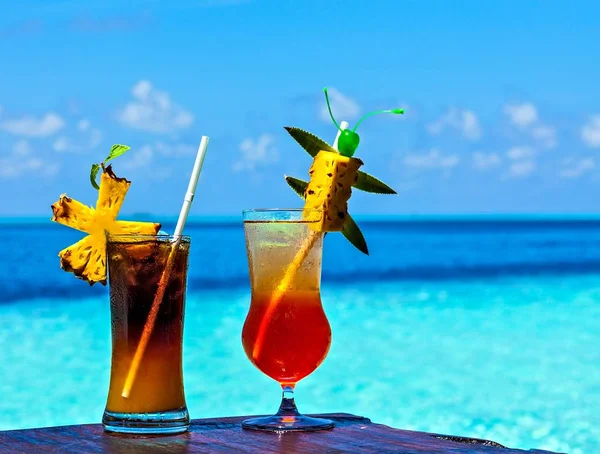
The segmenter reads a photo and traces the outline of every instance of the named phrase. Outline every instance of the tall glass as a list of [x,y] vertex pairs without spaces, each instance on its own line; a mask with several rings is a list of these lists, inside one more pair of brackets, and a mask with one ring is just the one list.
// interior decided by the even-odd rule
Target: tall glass
[[245,420],[242,425],[247,429],[271,431],[307,431],[333,428],[333,421],[303,416],[297,410],[293,394],[296,383],[310,374],[324,361],[331,344],[331,330],[321,302],[320,287],[323,234],[316,231],[322,212],[316,212],[307,214],[301,210],[250,210],[243,212],[244,225],[251,283],[251,302],[242,333],[242,343],[247,356],[258,369],[279,383],[283,391],[282,401],[278,413],[272,416]]
[[148,321],[158,287],[174,244],[174,236],[115,235],[107,237],[107,253],[110,294],[112,341],[112,353],[110,385],[103,421],[105,430],[113,432],[147,434],[172,434],[186,431],[189,426],[189,417],[184,394],[182,364],[182,349],[187,273],[190,237],[182,237],[172,259],[172,266],[162,299],[159,304],[154,323],[131,387],[128,398],[123,396],[126,380],[131,371],[132,363]]

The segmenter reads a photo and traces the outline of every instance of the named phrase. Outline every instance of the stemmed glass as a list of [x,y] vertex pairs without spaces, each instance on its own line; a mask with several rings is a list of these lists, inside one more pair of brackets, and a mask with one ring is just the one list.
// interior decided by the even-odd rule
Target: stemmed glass
[[294,388],[299,381],[313,372],[325,359],[331,344],[331,330],[321,302],[320,287],[323,235],[318,228],[322,212],[297,209],[264,209],[243,211],[243,217],[251,284],[251,302],[242,333],[242,343],[247,356],[260,371],[277,381],[282,387],[282,401],[278,412],[272,416],[245,420],[242,424],[245,429],[272,431],[309,431],[333,428],[333,421],[301,415],[297,409],[294,398]]

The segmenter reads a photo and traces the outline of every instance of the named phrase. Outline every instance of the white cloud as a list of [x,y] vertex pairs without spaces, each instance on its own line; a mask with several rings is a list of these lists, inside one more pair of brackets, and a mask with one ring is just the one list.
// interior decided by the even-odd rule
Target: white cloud
[[473,111],[467,110],[463,110],[453,107],[448,110],[442,117],[427,126],[429,133],[433,135],[440,135],[445,129],[450,128],[458,130],[467,140],[477,140],[481,138],[482,132],[477,116]]
[[593,115],[589,120],[581,129],[581,138],[587,146],[592,148],[596,148],[600,147],[600,115]]
[[537,166],[535,159],[538,153],[536,149],[528,146],[514,146],[507,151],[506,154],[507,158],[512,161],[508,170],[509,174],[507,175],[510,177],[520,178],[525,177],[531,174],[536,170]]
[[556,129],[541,122],[537,108],[531,103],[522,103],[520,104],[508,105],[503,109],[508,116],[511,123],[519,128],[523,132],[532,137],[539,146],[549,149],[557,146],[558,140]]
[[[152,84],[149,81],[143,80],[137,83],[132,89],[132,93],[134,97],[141,100],[145,100],[149,98],[149,97],[152,92],[153,88]],[[164,94],[158,93],[159,99],[164,99]]]
[[255,170],[257,166],[270,164],[277,161],[279,156],[277,151],[274,147],[274,137],[269,134],[261,134],[257,140],[247,138],[242,141],[239,146],[242,156],[233,166],[233,171],[238,172],[246,170]]
[[[122,164],[118,165],[126,169],[136,169],[148,166],[157,155],[169,157],[187,155],[194,155],[198,149],[192,145],[181,143],[167,143],[158,141],[152,144],[146,144],[139,148],[130,150],[122,159]],[[157,176],[161,180],[171,175],[171,169],[161,168],[161,170],[157,169],[153,169],[153,176]]]
[[13,145],[13,155],[18,157],[22,157],[30,155],[32,152],[31,146],[27,140],[20,140]]
[[15,178],[28,173],[34,173],[38,175],[51,176],[57,173],[59,167],[56,163],[47,162],[40,158],[33,155],[33,151],[29,143],[24,140],[20,140],[13,145],[11,152],[8,156],[0,159],[0,179]]
[[63,128],[65,124],[64,120],[58,115],[54,113],[47,113],[42,118],[38,118],[31,116],[25,116],[18,119],[10,119],[0,122],[0,129],[12,134],[31,137],[45,137],[53,135]]
[[546,125],[535,126],[531,131],[531,134],[534,139],[540,143],[546,148],[552,148],[556,147],[557,143],[557,135],[555,129]]
[[538,115],[536,107],[530,103],[521,103],[523,104],[509,105],[505,106],[504,112],[509,116],[511,122],[515,125],[521,127],[526,127],[534,124],[538,119]]
[[60,136],[55,139],[52,146],[55,151],[60,152],[84,152],[96,148],[102,141],[102,133],[99,129],[92,126],[89,120],[82,118],[77,124],[77,130],[73,132],[71,136],[63,135]]
[[536,167],[536,163],[531,160],[525,160],[521,161],[518,161],[511,164],[509,171],[510,176],[515,177],[525,177],[531,174],[535,171]]
[[154,153],[152,148],[148,145],[143,145],[139,150],[133,151],[133,149],[130,153],[120,166],[125,169],[135,169],[149,165],[152,160]]
[[82,131],[87,131],[90,127],[90,121],[86,119],[81,119],[78,123],[78,129]]
[[[357,118],[360,112],[360,108],[356,101],[332,87],[333,88],[328,88],[328,93],[332,112],[335,119],[339,123]],[[331,120],[326,102],[323,101],[320,107],[320,118],[326,122],[330,122]]]
[[188,128],[193,123],[194,119],[192,113],[173,103],[168,93],[160,91],[153,87],[149,81],[143,80],[135,85],[132,89],[132,93],[134,100],[130,102],[118,113],[117,117],[122,124],[131,128],[143,130],[155,133],[167,133],[182,129]]
[[476,169],[481,170],[487,170],[496,167],[500,165],[501,161],[500,157],[496,153],[492,153],[474,152],[473,155],[473,165]]
[[54,141],[53,146],[54,150],[59,152],[63,152],[69,149],[70,145],[69,140],[65,137],[59,137]]
[[524,146],[516,146],[509,149],[506,154],[509,159],[514,160],[529,159],[533,158],[536,154],[536,150],[530,147]]
[[591,158],[581,158],[583,159],[566,158],[563,162],[564,169],[560,173],[561,177],[566,178],[573,179],[578,178],[582,176],[595,168],[595,161]]
[[404,157],[402,161],[405,166],[408,167],[422,169],[451,169],[458,165],[460,158],[456,155],[445,155],[437,149],[431,149],[427,154],[411,154]]
[[33,157],[24,160],[5,158],[0,160],[0,178],[6,178],[17,177],[25,173],[36,171],[42,169],[43,163],[41,159]]
[[71,115],[80,115],[82,111],[82,108],[79,101],[76,99],[72,98],[67,101],[67,113]]
[[94,148],[98,146],[101,143],[102,139],[102,134],[100,130],[98,129],[93,129],[90,131],[89,144],[89,148]]
[[197,147],[193,145],[189,144],[181,143],[172,143],[156,142],[154,146],[159,153],[166,156],[174,156],[189,155],[197,153]]

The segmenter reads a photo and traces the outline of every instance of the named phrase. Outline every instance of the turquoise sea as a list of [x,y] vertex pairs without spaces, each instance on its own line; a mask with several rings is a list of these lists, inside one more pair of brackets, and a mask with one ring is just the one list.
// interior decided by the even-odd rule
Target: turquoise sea
[[[536,448],[575,454],[600,453],[600,219],[578,218],[358,218],[372,253],[368,258],[355,251],[339,234],[328,235],[325,241],[322,289],[323,302],[333,330],[333,345],[322,367],[298,385],[296,398],[301,412],[350,412],[394,427],[485,438],[516,448]],[[110,325],[107,287],[86,285],[59,269],[57,252],[83,235],[45,220],[1,220],[0,226],[3,243],[0,286],[0,430],[56,425],[100,422],[107,394],[110,362]],[[280,398],[279,386],[255,369],[242,352],[240,333],[249,303],[249,285],[242,225],[239,218],[191,220],[185,230],[192,238],[185,330],[184,361],[186,396],[192,418],[275,412]],[[172,232],[173,220],[166,220],[162,229]]]

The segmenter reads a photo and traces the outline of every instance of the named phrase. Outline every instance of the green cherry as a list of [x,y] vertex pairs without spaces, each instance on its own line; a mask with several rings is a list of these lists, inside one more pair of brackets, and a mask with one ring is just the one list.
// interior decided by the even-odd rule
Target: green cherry
[[341,133],[341,134],[338,140],[338,150],[342,156],[352,157],[358,147],[360,141],[360,137],[355,131],[361,122],[372,115],[384,113],[399,114],[404,114],[404,109],[397,108],[397,109],[375,111],[365,115],[358,121],[353,130],[346,129],[342,130],[332,114],[326,86],[323,90],[325,94],[328,111],[333,122]]
[[348,157],[352,157],[358,147],[360,140],[359,134],[348,129],[344,129],[341,134],[338,140],[338,149],[341,155]]

